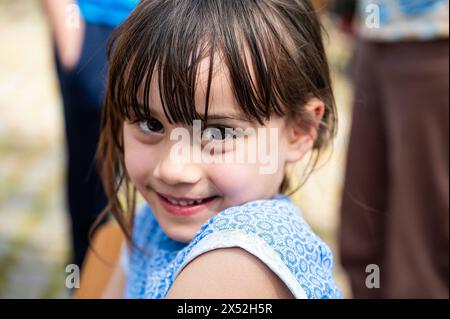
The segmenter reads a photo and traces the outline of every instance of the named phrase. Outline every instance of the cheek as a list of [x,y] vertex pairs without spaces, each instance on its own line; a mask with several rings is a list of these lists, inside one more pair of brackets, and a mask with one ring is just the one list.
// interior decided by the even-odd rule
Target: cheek
[[[227,201],[229,205],[239,205],[248,194],[248,190],[252,190],[251,182],[254,179],[257,172],[249,165],[221,165],[217,164],[209,167],[208,175],[211,181],[222,195]],[[243,189],[247,189],[247,191],[243,191]]]
[[[252,200],[268,198],[278,193],[279,187],[283,178],[286,162],[286,158],[288,149],[286,132],[282,128],[282,122],[278,126],[273,122],[271,127],[276,127],[273,137],[269,131],[265,131],[265,139],[260,142],[265,144],[265,148],[254,147],[259,144],[256,137],[251,140],[253,146],[239,151],[247,153],[251,150],[256,150],[255,158],[258,163],[245,163],[225,164],[221,165],[217,164],[211,166],[207,168],[209,177],[218,190],[226,200],[228,206],[239,205]],[[248,158],[246,154],[243,158]]]
[[227,206],[233,206],[240,205],[253,200],[271,197],[278,187],[274,184],[274,180],[279,180],[273,175],[261,174],[258,165],[250,164],[240,164],[238,165],[214,165],[209,168],[208,176],[223,197],[225,198]]
[[124,139],[124,148],[125,152],[124,157],[126,169],[129,176],[131,180],[135,185],[139,189],[143,189],[145,186],[147,180],[153,169],[154,164],[154,156],[152,156],[152,151],[150,147],[135,140],[129,139]]

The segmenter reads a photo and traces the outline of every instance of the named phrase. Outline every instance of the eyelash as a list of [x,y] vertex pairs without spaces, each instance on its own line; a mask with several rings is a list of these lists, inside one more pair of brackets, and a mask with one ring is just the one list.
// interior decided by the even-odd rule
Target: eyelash
[[[156,118],[152,117],[153,118],[141,118],[133,119],[131,122],[132,126],[138,124],[138,128],[140,132],[148,136],[156,134],[164,134],[164,127],[162,123]],[[212,124],[203,128],[202,129],[201,137],[203,142],[204,134],[207,129],[215,129],[220,131],[220,135],[221,139],[219,140],[213,139],[208,141],[209,143],[213,142],[214,143],[225,143],[230,140],[226,138],[228,129],[234,130],[234,128],[217,124],[217,125]],[[142,129],[141,124],[142,122],[146,122],[148,129],[148,122],[152,120],[157,121],[161,127],[162,132],[156,132],[154,131],[150,132],[146,132]],[[240,137],[233,131],[232,138],[234,140]]]
[[[162,134],[164,133],[164,127],[162,123],[157,119],[153,117],[151,118],[139,118],[133,119],[130,123],[133,125],[137,125],[140,132],[148,136],[150,135],[157,134]],[[148,129],[148,125],[149,121],[153,121],[151,120],[157,121],[161,127],[163,131],[163,132],[146,132],[142,129],[142,125],[141,127],[142,122],[146,122]]]
[[[234,128],[219,125],[213,126],[215,125],[212,125],[205,127],[202,132],[202,140],[207,129],[214,129],[219,132],[220,141],[215,139],[209,141],[214,141],[214,143],[224,143],[229,140],[226,135],[230,133],[229,130],[233,130],[233,129]],[[237,137],[233,131],[232,134],[232,138],[233,140],[237,138]],[[213,132],[212,132],[213,134],[215,133]]]

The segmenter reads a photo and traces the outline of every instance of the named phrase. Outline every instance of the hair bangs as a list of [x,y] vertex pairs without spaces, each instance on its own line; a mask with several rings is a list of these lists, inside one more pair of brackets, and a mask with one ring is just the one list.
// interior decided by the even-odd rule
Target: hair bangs
[[[277,32],[276,21],[265,16],[266,8],[262,8],[259,2],[235,0],[219,1],[169,1],[165,2],[143,1],[140,6],[156,6],[150,10],[136,10],[125,23],[115,30],[111,38],[109,54],[111,63],[109,87],[115,109],[123,118],[134,119],[148,118],[151,114],[150,89],[152,82],[156,80],[160,99],[166,117],[170,123],[183,123],[189,125],[195,119],[207,120],[211,86],[214,77],[215,57],[222,57],[229,74],[230,83],[235,97],[245,116],[262,124],[264,119],[269,119],[272,114],[284,115],[285,105],[293,100],[283,86],[283,77],[296,73],[291,70],[294,66],[286,42]],[[209,58],[209,66],[205,102],[204,106],[196,105],[195,95],[199,73],[199,65],[203,58]],[[140,12],[152,13],[141,17]],[[295,91],[298,96],[298,86]]]

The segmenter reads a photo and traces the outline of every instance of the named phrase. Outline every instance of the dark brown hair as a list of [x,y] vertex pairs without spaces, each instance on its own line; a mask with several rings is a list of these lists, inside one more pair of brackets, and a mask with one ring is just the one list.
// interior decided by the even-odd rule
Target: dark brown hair
[[[317,97],[325,103],[325,111],[314,146],[317,155],[335,133],[336,115],[328,66],[322,39],[322,28],[310,3],[304,0],[144,0],[137,6],[128,19],[113,32],[108,49],[109,75],[97,157],[109,202],[102,215],[111,212],[117,220],[126,236],[130,241],[135,208],[136,190],[131,184],[125,168],[122,130],[124,119],[149,117],[149,89],[153,73],[158,75],[160,96],[165,115],[170,123],[180,123],[188,125],[195,119],[207,118],[210,86],[213,72],[214,54],[219,53],[228,69],[233,92],[243,112],[248,118],[262,123],[274,114],[300,120],[301,125],[313,125],[304,107],[309,98]],[[206,57],[210,57],[209,74],[203,118],[196,111],[194,99],[199,62]],[[290,187],[286,175],[280,187],[280,193],[286,193]],[[121,203],[118,196],[122,188],[125,194],[125,203]],[[138,94],[144,100],[139,102]]]

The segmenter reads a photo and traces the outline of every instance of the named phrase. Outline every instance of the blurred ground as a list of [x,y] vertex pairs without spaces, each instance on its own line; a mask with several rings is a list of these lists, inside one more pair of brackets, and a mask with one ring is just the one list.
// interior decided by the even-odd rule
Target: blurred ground
[[[69,254],[68,228],[65,209],[63,188],[65,155],[64,150],[62,110],[53,64],[50,38],[38,0],[0,0],[0,298],[64,298],[69,296],[65,283],[65,269]],[[306,218],[314,228],[330,245],[335,252],[336,278],[348,298],[348,287],[346,279],[339,265],[336,248],[336,230],[338,226],[338,211],[342,186],[343,170],[349,122],[350,88],[344,76],[345,68],[351,49],[348,39],[331,29],[328,41],[330,61],[333,69],[336,96],[339,112],[339,133],[334,145],[332,155],[293,198],[302,209]]]

